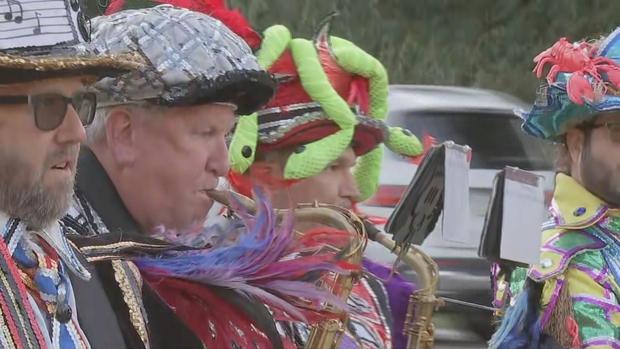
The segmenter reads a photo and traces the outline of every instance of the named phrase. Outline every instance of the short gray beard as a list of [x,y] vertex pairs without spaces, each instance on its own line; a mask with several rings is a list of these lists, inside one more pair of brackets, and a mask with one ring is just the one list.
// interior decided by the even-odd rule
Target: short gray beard
[[[72,200],[74,179],[67,181],[59,190],[50,190],[43,185],[43,178],[33,178],[32,171],[27,164],[20,160],[13,154],[6,152],[0,152],[0,189],[0,210],[12,217],[19,218],[31,229],[42,229],[65,214]],[[70,152],[71,148],[66,148],[49,155],[47,163],[59,157]]]
[[30,188],[23,190],[15,187],[2,185],[0,189],[0,208],[10,216],[19,218],[25,222],[30,229],[40,229],[45,227],[62,216],[67,210],[71,202],[73,192],[72,188],[73,180],[70,186],[60,194],[55,195],[46,189],[39,183]]

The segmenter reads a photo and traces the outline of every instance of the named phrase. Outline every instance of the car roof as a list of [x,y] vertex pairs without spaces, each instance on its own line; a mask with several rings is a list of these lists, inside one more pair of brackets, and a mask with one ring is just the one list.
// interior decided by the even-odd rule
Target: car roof
[[467,87],[430,85],[390,85],[389,97],[388,98],[390,111],[418,111],[451,112],[457,111],[461,113],[466,112],[486,112],[493,114],[505,115],[507,114],[514,115],[515,110],[528,110],[530,106],[518,98],[502,92],[491,90]]

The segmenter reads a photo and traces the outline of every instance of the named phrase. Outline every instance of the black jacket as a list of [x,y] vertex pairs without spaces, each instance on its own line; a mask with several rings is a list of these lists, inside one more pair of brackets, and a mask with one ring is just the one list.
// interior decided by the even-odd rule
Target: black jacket
[[[72,279],[77,304],[80,323],[93,348],[146,348],[144,334],[140,335],[140,326],[135,324],[142,321],[147,333],[147,341],[151,349],[186,348],[202,349],[203,345],[200,340],[145,282],[140,288],[141,280],[124,280],[129,282],[119,282],[119,277],[127,279],[131,274],[119,275],[127,265],[114,267],[113,262],[108,259],[91,264],[92,279],[88,282]],[[135,242],[135,249],[139,250],[148,243],[137,243],[144,240],[138,233],[138,226],[126,209],[107,174],[90,149],[83,147],[80,154],[76,184],[76,201],[85,214],[81,217],[69,215],[63,219],[64,223],[70,226],[82,236],[69,237],[83,252],[85,247],[96,247],[95,254],[122,254],[131,252],[131,247],[126,247],[122,250],[109,247],[118,241]],[[100,236],[95,235],[100,233],[91,208],[96,212],[111,233]],[[133,307],[133,318],[129,309]]]
[[[151,349],[178,348],[184,349],[204,348],[201,341],[147,283],[143,283],[135,265],[125,260],[133,255],[151,254],[170,248],[179,248],[162,241],[146,237],[139,233],[138,225],[127,210],[113,184],[91,150],[84,146],[80,153],[75,198],[77,210],[73,210],[62,220],[79,233],[71,239],[94,264],[93,279],[89,282],[76,281],[74,285],[80,323],[94,348],[145,348],[147,341]],[[272,342],[274,348],[282,348],[282,343],[271,315],[265,306],[240,295],[232,290],[218,287],[211,287],[213,292],[229,303],[244,311]]]

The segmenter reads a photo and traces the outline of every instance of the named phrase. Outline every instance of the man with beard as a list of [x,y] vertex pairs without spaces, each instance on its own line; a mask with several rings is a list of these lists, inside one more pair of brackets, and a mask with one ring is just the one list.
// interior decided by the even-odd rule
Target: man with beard
[[490,343],[492,348],[536,348],[540,347],[601,348],[620,348],[620,264],[618,260],[620,247],[620,27],[606,38],[595,43],[585,42],[571,44],[563,37],[551,48],[535,58],[537,65],[535,70],[540,78],[547,62],[553,64],[545,82],[541,85],[535,105],[524,117],[524,130],[529,134],[559,143],[558,170],[553,200],[549,210],[549,218],[543,225],[540,263],[527,269],[519,268],[511,272],[496,270],[498,300],[504,302],[506,311],[501,324]]
[[0,44],[0,168],[0,347],[8,348],[90,348],[91,339],[84,335],[78,315],[89,310],[76,307],[73,288],[69,276],[87,281],[90,277],[81,255],[73,249],[64,236],[68,229],[59,222],[71,202],[79,147],[85,136],[84,126],[93,120],[96,104],[95,94],[85,92],[84,86],[102,75],[123,73],[139,65],[130,58],[116,58],[109,56],[76,55],[77,49],[69,45],[83,43],[88,37],[82,24],[79,6],[62,2],[60,10],[41,8],[37,13],[42,23],[49,22],[49,15],[67,23],[58,25],[59,31],[68,30],[65,34],[56,35],[30,29],[23,30],[23,22],[35,19],[29,16],[29,4],[20,5],[19,18],[16,8],[5,7],[7,21],[1,23],[2,35]]
[[[202,226],[212,203],[206,192],[217,187],[218,177],[227,174],[228,163],[225,137],[234,125],[236,113],[251,113],[268,100],[276,82],[260,67],[247,44],[220,21],[204,14],[166,5],[160,5],[152,8],[125,10],[92,19],[92,43],[95,50],[106,53],[140,52],[148,62],[144,68],[132,73],[99,81],[93,86],[98,98],[97,120],[88,130],[87,146],[83,147],[79,160],[75,204],[63,221],[81,234],[72,238],[96,265],[93,273],[105,294],[94,289],[91,296],[77,299],[78,304],[94,307],[118,319],[126,346],[134,348],[203,348],[202,333],[194,333],[186,320],[179,318],[162,297],[161,283],[147,283],[134,263],[121,259],[130,257],[131,251],[145,251],[170,246],[164,241],[152,237],[163,230],[185,233]],[[225,289],[211,292],[204,288],[205,297],[197,297],[191,302],[198,311],[203,304],[243,323],[234,325],[243,333],[235,334],[231,326],[229,342],[241,343],[244,338],[254,338],[263,343],[270,330],[275,334],[275,327],[264,307]],[[99,333],[102,325],[99,315],[82,319],[87,332]],[[103,335],[97,343],[107,343]],[[226,335],[219,332],[218,340]]]
[[[392,150],[407,156],[420,155],[422,146],[416,137],[406,130],[387,126],[383,121],[387,111],[388,80],[386,71],[379,61],[350,42],[328,34],[329,22],[327,18],[314,40],[294,39],[285,27],[278,25],[267,28],[257,56],[262,65],[281,79],[276,94],[257,114],[242,116],[237,124],[230,148],[232,170],[228,177],[234,189],[249,196],[251,185],[268,187],[276,208],[289,208],[301,203],[319,202],[353,209],[356,202],[364,200],[374,194],[377,185],[384,143]],[[413,286],[395,274],[390,283],[383,283],[375,277],[362,278],[354,287],[348,301],[353,310],[347,322],[348,327],[341,343],[342,348],[403,348],[407,343],[402,333],[407,301]],[[299,347],[305,347],[310,328],[304,323],[292,323],[291,327],[283,324]],[[364,258],[363,265],[365,270],[385,279],[390,273],[389,268]]]

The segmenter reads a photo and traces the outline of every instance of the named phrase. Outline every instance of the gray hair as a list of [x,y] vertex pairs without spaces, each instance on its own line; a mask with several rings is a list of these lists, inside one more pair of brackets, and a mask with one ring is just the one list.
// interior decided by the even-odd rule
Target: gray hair
[[115,106],[110,106],[106,107],[97,108],[96,111],[95,116],[91,124],[86,127],[86,139],[85,143],[88,145],[102,141],[105,137],[105,125],[107,121],[110,109]]
[[135,116],[143,120],[152,120],[161,114],[166,107],[152,104],[144,102],[146,103],[111,105],[97,108],[93,122],[86,128],[86,139],[85,144],[90,145],[104,141],[106,133],[106,124],[112,110],[118,107],[123,107],[127,109]]

